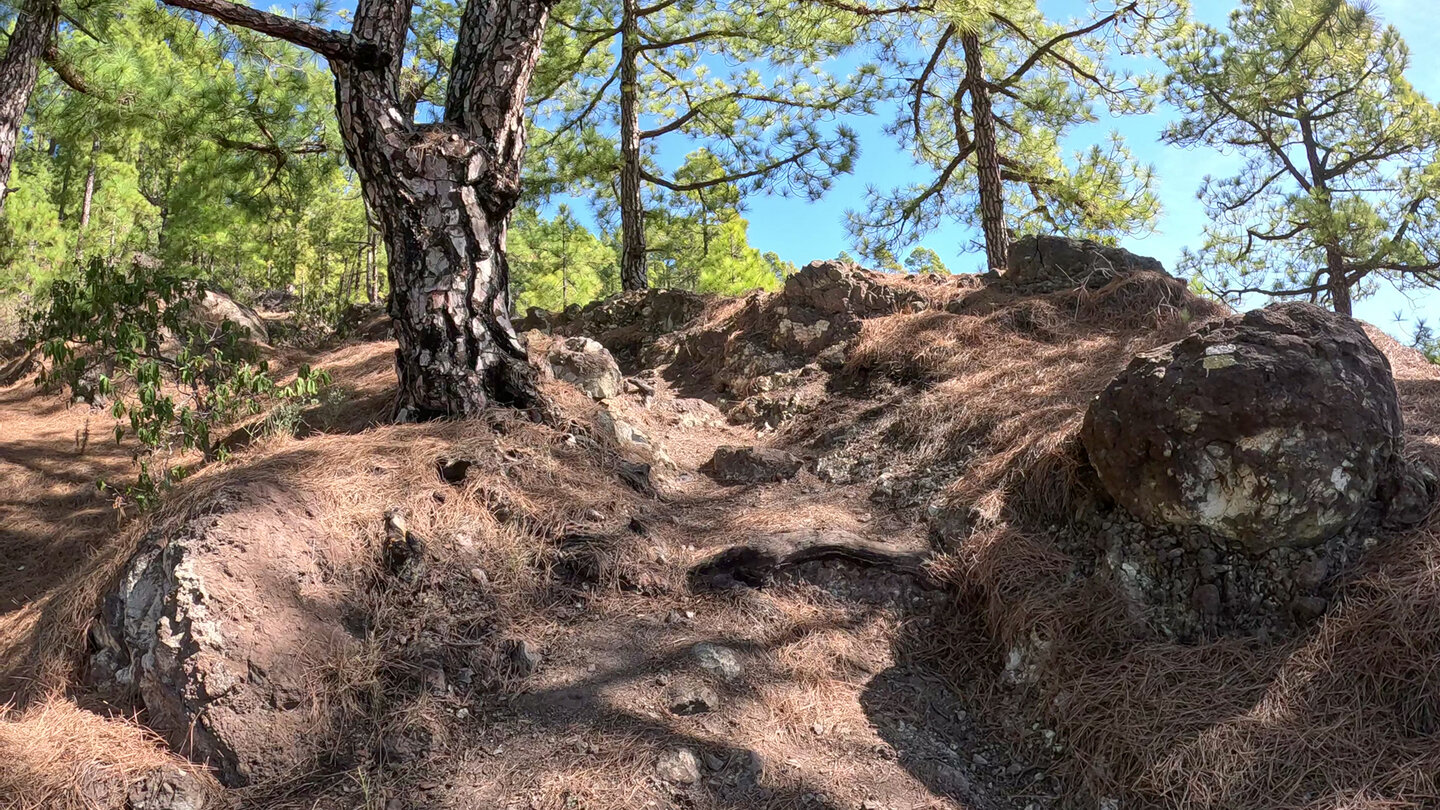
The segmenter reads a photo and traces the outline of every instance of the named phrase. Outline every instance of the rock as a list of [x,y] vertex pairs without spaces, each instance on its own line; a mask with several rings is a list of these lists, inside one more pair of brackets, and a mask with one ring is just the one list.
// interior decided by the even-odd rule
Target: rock
[[622,383],[621,372],[613,356],[598,342],[584,336],[576,336],[564,340],[552,348],[549,355],[550,368],[556,378],[574,385],[590,397],[597,400],[614,398],[620,394]]
[[525,639],[512,639],[505,644],[507,658],[512,672],[521,677],[532,675],[540,665],[541,656]]
[[719,705],[719,697],[713,689],[702,685],[676,687],[672,692],[668,701],[669,708],[672,713],[684,716],[708,713],[716,710]]
[[633,446],[637,446],[647,449],[651,449],[651,441],[648,435],[627,421],[616,416],[613,412],[605,407],[596,413],[595,419],[606,438],[623,448]]
[[1011,283],[1053,290],[1087,287],[1097,288],[1120,276],[1141,272],[1166,273],[1163,264],[1155,259],[1136,255],[1122,249],[1103,245],[1090,240],[1080,240],[1050,235],[1027,235],[1010,243],[1007,258],[1007,265],[1001,277]]
[[1196,588],[1191,595],[1191,606],[1198,614],[1211,616],[1219,614],[1222,606],[1222,601],[1219,588],[1213,584],[1205,584]]
[[1322,559],[1316,559],[1299,565],[1294,571],[1293,578],[1296,587],[1303,591],[1309,591],[1319,587],[1324,581],[1328,573],[1328,563]]
[[776,312],[780,318],[770,339],[773,348],[794,354],[815,355],[859,335],[862,318],[900,312],[925,305],[923,297],[913,291],[884,284],[881,275],[844,260],[813,261],[788,278],[776,302]]
[[747,484],[775,482],[793,478],[803,466],[804,461],[788,452],[773,448],[729,446],[719,446],[702,470],[719,482],[725,484]]
[[1276,547],[1313,545],[1361,521],[1368,506],[1409,469],[1401,457],[1402,419],[1388,361],[1354,321],[1305,303],[1276,304],[1204,327],[1183,340],[1136,357],[1089,406],[1080,435],[1104,489],[1127,510],[1148,523],[1204,527],[1260,553]]
[[1391,528],[1407,528],[1418,525],[1427,519],[1434,506],[1437,492],[1437,478],[1432,471],[1418,463],[1405,464],[1396,477],[1382,488],[1380,495],[1386,507],[1385,524]]
[[91,624],[89,677],[102,694],[138,697],[146,710],[147,724],[168,738],[174,748],[213,768],[221,782],[232,787],[279,777],[308,765],[335,740],[327,736],[328,718],[308,702],[316,669],[336,657],[357,654],[359,644],[343,623],[341,611],[316,607],[343,602],[320,551],[329,536],[300,496],[275,484],[252,480],[242,487],[224,488],[148,534],[104,599],[101,615]]
[[125,810],[203,810],[215,806],[210,788],[200,777],[179,768],[171,767],[151,772],[128,787]]
[[266,323],[255,310],[238,302],[228,294],[214,287],[200,287],[195,293],[192,312],[201,321],[217,325],[225,321],[232,323],[251,339],[263,343],[269,343],[270,337]]
[[1328,600],[1321,597],[1311,596],[1301,596],[1292,601],[1289,607],[1292,615],[1297,622],[1304,624],[1319,618],[1323,615],[1328,607]]
[[738,654],[730,648],[705,642],[695,644],[691,651],[692,656],[702,669],[727,681],[732,681],[740,677],[743,671],[743,666]]
[[659,758],[656,768],[657,775],[663,780],[677,784],[688,785],[698,783],[701,777],[699,759],[693,751],[687,748],[678,748],[665,753]]

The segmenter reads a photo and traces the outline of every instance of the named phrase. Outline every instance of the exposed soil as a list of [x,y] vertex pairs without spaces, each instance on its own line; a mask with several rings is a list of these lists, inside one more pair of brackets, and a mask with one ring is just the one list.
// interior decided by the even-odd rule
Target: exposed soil
[[[108,418],[22,382],[0,390],[0,611],[0,702],[33,709],[0,715],[0,748],[51,733],[35,707],[56,703],[122,734],[148,723],[232,784],[212,804],[264,808],[785,808],[986,810],[1434,806],[1440,598],[1434,547],[1438,517],[1406,536],[1380,536],[1381,552],[1325,593],[1332,603],[1286,641],[1229,637],[1216,625],[1168,630],[1076,548],[1104,548],[1106,524],[1133,529],[1087,486],[1075,436],[1085,404],[1132,354],[1173,338],[1214,312],[1169,279],[1022,295],[959,281],[884,281],[898,289],[849,295],[874,310],[828,319],[829,298],[710,301],[674,296],[628,302],[610,341],[626,375],[620,394],[599,405],[564,381],[543,383],[563,418],[548,426],[503,413],[479,422],[381,425],[394,393],[393,343],[366,339],[280,359],[329,369],[337,387],[286,436],[253,424],[231,436],[235,460],[200,470],[149,516],[119,515],[93,481],[130,475],[128,448],[107,440]],[[230,645],[207,660],[245,673],[229,698],[193,694],[191,728],[144,710],[136,694],[93,688],[102,601],[135,551],[178,541],[206,551],[194,570],[221,583],[200,599]],[[825,555],[721,588],[698,587],[691,573],[721,552],[784,532],[843,538],[872,554]],[[1378,338],[1396,368],[1413,455],[1440,457],[1440,372]],[[793,479],[724,486],[703,469],[720,446],[783,449],[805,462]],[[275,746],[276,774],[203,756],[201,733],[245,724],[241,742]],[[116,807],[67,794],[40,802],[0,757],[0,807]],[[55,763],[52,785],[106,771],[119,745]],[[143,734],[150,769],[182,763]]]

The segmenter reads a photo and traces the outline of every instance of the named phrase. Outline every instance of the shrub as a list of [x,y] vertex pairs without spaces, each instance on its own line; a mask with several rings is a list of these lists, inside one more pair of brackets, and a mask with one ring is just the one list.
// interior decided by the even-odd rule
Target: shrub
[[75,396],[97,403],[108,399],[118,442],[131,433],[142,447],[135,457],[140,471],[137,483],[125,493],[143,504],[185,472],[176,462],[186,451],[198,450],[206,461],[221,459],[227,453],[214,436],[216,431],[243,416],[258,413],[265,399],[309,400],[330,380],[326,373],[302,366],[293,382],[278,385],[241,328],[229,321],[214,322],[201,316],[192,303],[201,287],[191,278],[137,262],[129,268],[108,266],[96,259],[75,278],[57,280],[30,319],[30,340],[40,346],[44,357],[39,383],[66,385]]

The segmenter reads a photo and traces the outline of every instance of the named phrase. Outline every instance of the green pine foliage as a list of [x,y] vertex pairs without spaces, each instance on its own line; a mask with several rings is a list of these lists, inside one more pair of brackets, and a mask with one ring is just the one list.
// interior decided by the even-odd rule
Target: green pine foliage
[[333,86],[323,66],[302,50],[253,35],[238,36],[159,9],[152,3],[132,2],[100,16],[103,40],[68,26],[57,45],[60,62],[44,73],[30,106],[27,138],[20,149],[0,232],[0,294],[31,294],[96,257],[113,266],[125,265],[137,253],[164,261],[170,268],[210,279],[242,293],[292,286],[310,308],[335,309],[367,293],[355,276],[363,270],[370,241],[358,185],[346,167],[332,114]]
[[1440,284],[1440,110],[1405,79],[1412,55],[1398,33],[1357,4],[1335,0],[1245,0],[1231,16],[1228,31],[1200,24],[1170,55],[1169,99],[1184,116],[1164,133],[1166,142],[1183,147],[1203,146],[1240,153],[1246,164],[1234,177],[1207,178],[1200,194],[1209,215],[1202,245],[1184,255],[1183,269],[1202,274],[1213,290],[1233,296],[1249,293],[1328,300],[1335,309],[1349,314],[1352,298],[1368,293],[1382,280],[1400,288]]
[[1160,213],[1152,169],[1136,161],[1117,132],[1098,143],[1067,154],[1064,139],[1078,127],[1096,122],[1101,108],[1113,114],[1143,113],[1153,109],[1161,88],[1155,77],[1118,68],[1119,56],[1150,53],[1186,19],[1182,2],[1147,0],[1122,5],[1093,3],[1079,21],[1049,17],[1036,0],[985,0],[981,2],[945,2],[910,13],[875,17],[867,33],[881,54],[895,115],[885,132],[903,143],[926,178],[900,187],[872,186],[865,206],[848,213],[849,228],[859,252],[878,262],[946,223],[978,221],[977,134],[973,108],[976,79],[968,79],[960,35],[975,32],[982,51],[983,78],[995,116],[1007,226],[1015,232],[1050,232],[1104,239],[1147,232]]

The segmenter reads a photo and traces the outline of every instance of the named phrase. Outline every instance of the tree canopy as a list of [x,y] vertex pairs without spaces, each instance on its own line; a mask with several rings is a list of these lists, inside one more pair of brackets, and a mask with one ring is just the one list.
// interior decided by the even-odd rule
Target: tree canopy
[[1184,115],[1163,134],[1168,144],[1234,149],[1244,156],[1244,165],[1234,177],[1208,178],[1200,192],[1209,216],[1202,246],[1186,255],[1182,267],[1201,274],[1224,295],[1303,296],[1328,302],[1335,310],[1349,315],[1354,298],[1382,278],[1401,288],[1440,283],[1440,111],[1404,77],[1412,56],[1397,31],[1358,5],[1332,0],[1247,0],[1232,14],[1228,33],[1202,24],[1168,59],[1172,72],[1168,96]]
[[[0,297],[26,296],[89,271],[94,260],[119,268],[138,254],[247,297],[282,289],[314,317],[337,317],[353,304],[385,301],[396,318],[430,316],[401,302],[417,289],[480,289],[458,279],[477,272],[489,287],[451,302],[461,322],[494,321],[477,341],[498,340],[498,356],[520,356],[507,334],[509,314],[533,307],[560,308],[648,285],[727,293],[776,288],[796,267],[784,245],[752,245],[749,208],[760,194],[820,199],[846,174],[858,174],[869,193],[844,200],[851,249],[877,269],[914,274],[1002,266],[1013,234],[1044,231],[1113,241],[1149,232],[1160,213],[1155,174],[1117,133],[1081,142],[1104,117],[1161,111],[1173,117],[1162,138],[1171,148],[1224,150],[1242,161],[1232,176],[1208,178],[1200,191],[1209,221],[1178,269],[1222,296],[1310,298],[1344,312],[1379,285],[1440,287],[1440,111],[1405,78],[1413,58],[1398,32],[1366,8],[1345,0],[1243,0],[1225,27],[1193,23],[1182,0],[1095,0],[1064,20],[1033,0],[806,0],[796,3],[713,0],[571,0],[504,3],[370,0],[347,12],[317,1],[279,13],[219,0],[67,2],[0,0],[0,200]],[[980,236],[971,261],[928,239],[958,223]],[[432,244],[458,244],[459,276],[428,277]],[[904,177],[867,167],[872,150],[902,151],[915,165]],[[471,217],[470,193],[480,215],[470,236],[447,242],[433,223]],[[494,51],[504,45],[534,61],[533,72]],[[448,184],[400,189],[440,171]],[[492,66],[524,89],[474,73]],[[440,159],[412,179],[408,160]],[[423,328],[408,338],[419,357]]]

